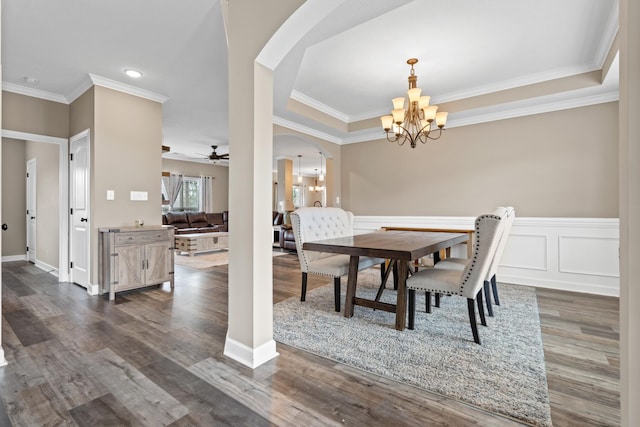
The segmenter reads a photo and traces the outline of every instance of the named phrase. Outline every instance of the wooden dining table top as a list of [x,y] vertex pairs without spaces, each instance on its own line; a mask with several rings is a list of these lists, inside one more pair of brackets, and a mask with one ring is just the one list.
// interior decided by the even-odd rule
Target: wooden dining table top
[[[303,250],[350,255],[349,269],[344,313],[345,317],[352,317],[354,313],[354,304],[396,313],[395,329],[402,331],[406,325],[406,279],[408,262],[467,241],[469,235],[465,233],[435,232],[407,231],[379,231],[370,233],[307,242],[303,242]],[[360,256],[399,260],[404,262],[398,262],[398,279],[397,304],[392,304],[371,300],[356,297],[356,290],[358,271],[358,261]]]
[[468,234],[462,233],[403,231],[380,231],[369,233],[307,242],[303,243],[303,250],[308,250],[351,255],[403,260],[411,261],[430,254],[441,249],[445,249],[454,245],[468,241]]

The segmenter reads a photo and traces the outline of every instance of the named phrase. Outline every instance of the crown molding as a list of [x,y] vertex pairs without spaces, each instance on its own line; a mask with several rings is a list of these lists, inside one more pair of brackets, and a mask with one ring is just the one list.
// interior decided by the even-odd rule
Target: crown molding
[[601,69],[594,63],[590,64],[585,64],[581,66],[565,67],[520,77],[480,86],[468,89],[450,93],[440,96],[432,97],[432,102],[434,105],[493,93],[536,84],[549,81],[556,80],[595,71]]
[[324,132],[319,131],[310,127],[306,126],[300,124],[277,116],[273,116],[273,124],[287,128],[310,136],[316,137],[329,142],[340,145],[342,144],[342,139]]
[[23,95],[65,104],[69,103],[66,97],[58,94],[16,84],[8,82],[2,82],[2,90],[5,91]]
[[135,96],[143,98],[160,103],[166,102],[169,98],[169,97],[150,91],[126,84],[89,73],[89,77],[94,85],[100,86]]
[[480,109],[472,111],[468,116],[459,117],[454,113],[450,114],[451,119],[447,123],[447,128],[452,128],[495,121],[532,115],[576,108],[610,102],[618,101],[620,94],[616,91],[594,95],[590,95],[566,100],[553,101],[532,105],[528,105],[517,108],[509,108],[509,104],[503,104],[500,111],[482,113],[487,109]]
[[292,90],[291,95],[291,99],[292,99],[306,105],[343,122],[349,123],[352,120],[350,116],[339,111],[315,99],[301,93],[295,90]]
[[603,68],[608,54],[612,47],[619,30],[619,6],[617,1],[608,19],[603,34],[605,35],[601,38],[601,42],[596,51],[595,57],[598,58],[601,70]]
[[167,101],[169,97],[150,91],[102,77],[89,73],[73,91],[67,96],[15,84],[8,82],[2,82],[2,90],[27,96],[65,104],[70,104],[94,85],[100,86],[146,99],[157,102],[162,104]]
[[94,85],[89,75],[85,75],[80,84],[74,89],[71,92],[67,97],[68,103],[72,103]]

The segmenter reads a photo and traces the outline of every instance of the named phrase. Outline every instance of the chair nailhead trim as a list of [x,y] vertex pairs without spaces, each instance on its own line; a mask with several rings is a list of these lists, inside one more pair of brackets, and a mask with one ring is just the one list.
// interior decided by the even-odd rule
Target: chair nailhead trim
[[474,246],[474,251],[473,258],[470,265],[466,275],[461,284],[460,290],[460,294],[462,294],[465,285],[468,281],[475,266],[476,266],[478,254],[480,250],[481,243],[483,236],[480,232],[479,225],[482,219],[487,218],[501,220],[503,219],[497,215],[487,214],[486,215],[482,215],[476,219],[475,227],[476,239],[476,243]]

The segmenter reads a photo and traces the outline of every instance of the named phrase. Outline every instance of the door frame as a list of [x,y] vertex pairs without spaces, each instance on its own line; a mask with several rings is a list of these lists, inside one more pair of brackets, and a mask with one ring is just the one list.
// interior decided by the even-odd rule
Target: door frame
[[[26,261],[37,264],[37,217],[35,219],[35,223],[33,227],[33,232],[30,231],[31,227],[29,217],[33,215],[33,212],[29,213],[30,203],[30,198],[33,198],[34,210],[37,216],[37,158],[35,157],[26,161],[26,170],[27,174],[26,181],[26,214],[25,218],[26,222],[26,244],[27,248]],[[33,246],[29,244],[33,242]]]
[[57,144],[59,148],[59,228],[59,255],[58,278],[60,282],[66,282],[69,278],[69,196],[68,192],[69,182],[68,170],[69,156],[69,142],[67,138],[63,138],[2,129],[1,134],[2,138],[9,138],[21,140]]

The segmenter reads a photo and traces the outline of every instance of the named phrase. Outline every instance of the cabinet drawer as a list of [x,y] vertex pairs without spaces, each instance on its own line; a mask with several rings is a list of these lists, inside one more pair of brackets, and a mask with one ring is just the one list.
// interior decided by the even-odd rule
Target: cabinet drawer
[[150,231],[128,232],[118,233],[114,236],[115,238],[115,245],[140,244],[148,243],[152,242],[156,242],[160,240],[165,240],[169,239],[169,232],[164,230],[158,230],[154,231]]

